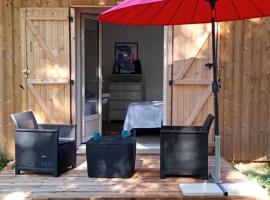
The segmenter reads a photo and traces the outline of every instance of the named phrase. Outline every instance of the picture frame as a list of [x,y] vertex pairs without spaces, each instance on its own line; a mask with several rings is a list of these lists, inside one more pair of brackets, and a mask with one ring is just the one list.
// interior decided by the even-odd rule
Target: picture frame
[[116,42],[115,45],[115,63],[118,67],[119,69],[119,73],[123,73],[123,74],[127,73],[127,74],[136,72],[135,71],[134,65],[134,61],[138,60],[138,43],[136,42]]

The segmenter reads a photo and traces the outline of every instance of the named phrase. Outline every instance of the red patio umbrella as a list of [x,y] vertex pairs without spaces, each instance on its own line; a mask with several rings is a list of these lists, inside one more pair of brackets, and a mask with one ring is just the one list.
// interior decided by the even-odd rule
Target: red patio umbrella
[[269,0],[129,0],[124,2],[103,12],[99,17],[99,21],[118,24],[143,25],[177,25],[184,24],[207,23],[211,22],[213,16],[217,22],[223,21],[238,20],[250,18],[269,16],[270,14],[270,4]]
[[217,75],[217,58],[216,49],[215,22],[248,19],[250,18],[270,16],[270,0],[128,0],[112,8],[105,11],[99,16],[99,20],[103,22],[118,24],[137,25],[178,25],[185,24],[212,23],[212,45],[213,61],[210,65],[213,69],[213,79],[212,88],[214,95],[215,127],[214,126],[215,134],[215,174],[214,181],[225,191],[221,184],[220,175],[220,143],[219,126],[218,103],[218,94],[220,86]]

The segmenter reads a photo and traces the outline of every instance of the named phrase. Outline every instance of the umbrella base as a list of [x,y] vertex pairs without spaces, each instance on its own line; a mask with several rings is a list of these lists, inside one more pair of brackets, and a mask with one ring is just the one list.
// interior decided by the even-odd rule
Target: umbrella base
[[223,182],[219,180],[219,182],[217,182],[216,178],[211,174],[209,174],[209,178],[211,182],[216,184],[220,189],[223,193],[224,196],[228,196],[228,191],[223,187],[222,183]]
[[211,174],[209,174],[209,178],[211,182],[215,183],[222,191],[224,195],[224,196],[228,196],[228,194],[227,190],[223,187],[222,182],[220,178],[220,137],[219,135],[215,135],[215,176],[214,176]]

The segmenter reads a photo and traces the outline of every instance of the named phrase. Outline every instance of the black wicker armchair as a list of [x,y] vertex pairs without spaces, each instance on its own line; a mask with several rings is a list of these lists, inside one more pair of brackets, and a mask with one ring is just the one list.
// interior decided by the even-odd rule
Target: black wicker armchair
[[213,115],[209,114],[206,119],[203,126],[162,126],[160,136],[160,178],[165,178],[165,176],[196,176],[200,177],[204,179],[208,179],[208,134],[212,123],[214,119]]
[[12,113],[11,117],[15,127],[15,173],[20,175],[20,171],[27,171],[45,173],[51,173],[55,176],[58,176],[70,167],[74,168],[76,165],[76,129],[75,125],[67,125],[45,124],[38,124],[32,111],[13,114]]

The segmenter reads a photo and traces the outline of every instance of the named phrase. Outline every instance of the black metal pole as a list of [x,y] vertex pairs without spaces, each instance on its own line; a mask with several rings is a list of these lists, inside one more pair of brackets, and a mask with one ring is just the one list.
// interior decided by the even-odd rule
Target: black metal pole
[[212,17],[212,43],[213,61],[213,77],[212,90],[214,94],[214,101],[215,119],[215,131],[214,129],[215,135],[219,135],[219,119],[218,104],[218,100],[219,84],[217,76],[217,61],[216,48],[216,44],[215,27],[215,19],[216,18]]
[[215,144],[215,182],[217,183],[221,183],[220,178],[220,145],[219,126],[219,120],[218,103],[218,99],[219,85],[217,75],[217,63],[216,44],[215,25],[215,18],[213,15],[211,20],[212,24],[212,47],[213,67],[213,76],[212,91],[214,95],[214,111],[215,119],[214,124]]
[[215,16],[215,4],[217,0],[213,0],[215,1],[210,1],[212,13],[213,13],[211,18],[212,32],[212,45],[213,63],[213,77],[212,90],[214,94],[214,103],[215,121],[215,125],[214,129],[215,135],[219,135],[219,119],[218,104],[218,100],[219,84],[217,76],[217,67],[218,69],[217,62],[216,43],[215,24],[216,21]]

